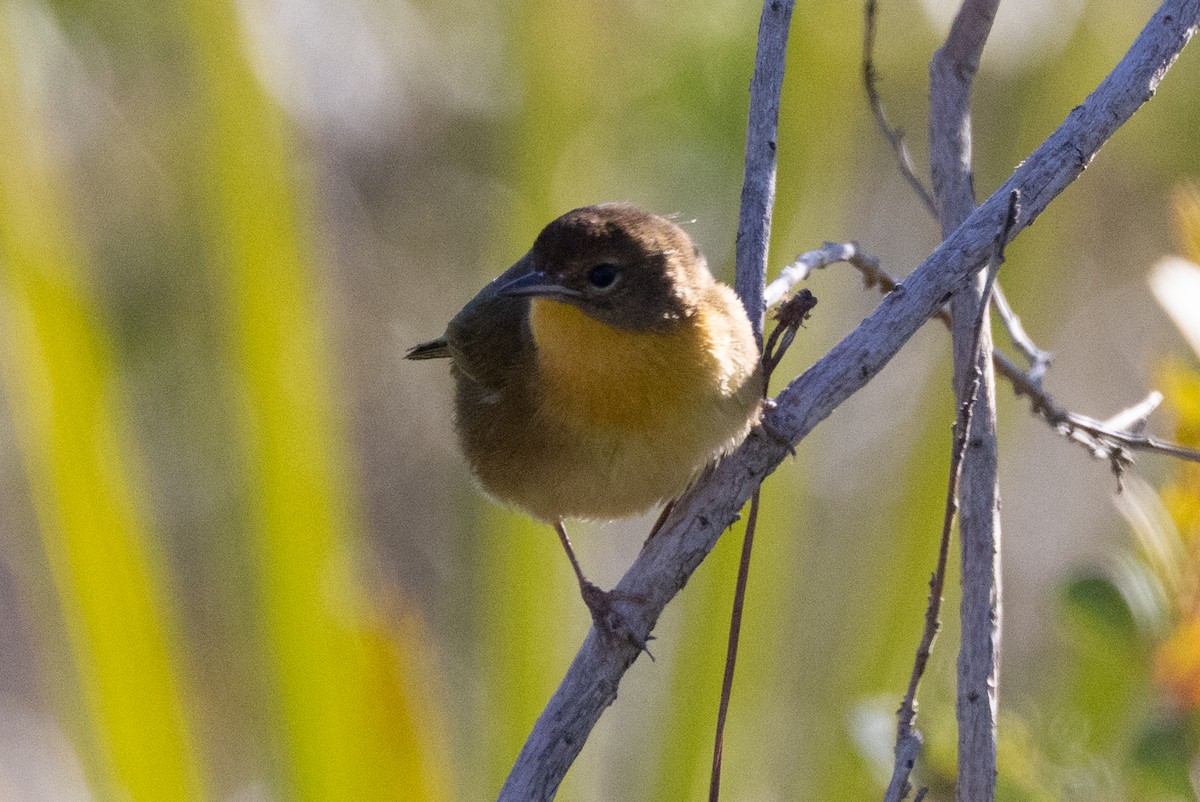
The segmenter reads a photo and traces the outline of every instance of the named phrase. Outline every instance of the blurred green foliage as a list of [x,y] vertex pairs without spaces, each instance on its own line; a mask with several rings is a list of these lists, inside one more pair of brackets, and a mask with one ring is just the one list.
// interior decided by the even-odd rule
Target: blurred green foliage
[[[477,495],[454,451],[445,374],[399,360],[405,346],[433,335],[481,284],[519,257],[545,222],[575,205],[619,199],[682,216],[719,275],[730,277],[758,8],[724,1],[436,3],[427,0],[135,3],[5,1],[0,8],[0,316],[5,395],[0,457],[0,789],[32,787],[53,774],[65,799],[472,799],[492,797],[585,631],[588,618],[552,532]],[[816,432],[766,487],[725,754],[726,799],[825,800],[875,798],[888,778],[895,709],[911,668],[940,528],[953,408],[942,332],[930,330]],[[1177,545],[1163,549],[1164,526],[1127,530],[1110,503],[1113,477],[1034,420],[1000,388],[1007,583],[1000,798],[1008,800],[1183,800],[1196,797],[1198,653],[1193,592],[1200,583],[1200,475],[1146,457],[1119,508],[1132,521],[1173,521]],[[1152,304],[1144,277],[1171,244],[1172,188],[1200,170],[1200,59],[1186,51],[1154,99],[1010,252],[1001,279],[1037,340],[1060,354],[1048,381],[1057,398],[1101,418],[1160,385],[1184,441],[1200,432],[1196,357]],[[936,228],[901,180],[862,100],[859,4],[822,0],[796,9],[781,115],[773,265],[826,239],[856,239],[901,275],[936,245]],[[694,800],[705,789],[740,531],[735,527],[660,621],[654,663],[639,660],[567,778],[560,799]],[[1116,0],[1005,3],[975,88],[977,189],[996,187],[1113,65],[1156,4]],[[888,111],[921,153],[926,67],[950,2],[881,2],[878,64]],[[954,794],[954,576],[918,719],[929,744],[918,777],[942,801]],[[778,377],[797,374],[868,312],[877,300],[837,268],[811,282],[821,304]],[[602,585],[615,582],[649,529],[641,522],[571,526],[585,566]],[[1200,262],[1186,192],[1177,203],[1184,255]]]

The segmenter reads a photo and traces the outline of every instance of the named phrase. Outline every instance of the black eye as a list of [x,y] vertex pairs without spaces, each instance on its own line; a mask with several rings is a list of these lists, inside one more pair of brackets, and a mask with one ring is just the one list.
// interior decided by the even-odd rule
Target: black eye
[[590,285],[598,289],[606,289],[612,286],[617,279],[618,271],[617,267],[613,264],[609,263],[601,263],[591,268],[587,275],[587,279]]

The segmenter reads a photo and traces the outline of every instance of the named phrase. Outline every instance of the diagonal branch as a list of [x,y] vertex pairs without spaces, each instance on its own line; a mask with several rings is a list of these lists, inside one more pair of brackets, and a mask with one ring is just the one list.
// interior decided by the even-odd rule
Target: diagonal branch
[[[1014,188],[1021,192],[1022,212],[1013,229],[1013,237],[1034,220],[1084,169],[1104,143],[1151,95],[1200,22],[1200,0],[1166,0],[1110,75],[1015,172],[1003,186],[980,206],[898,287],[850,334],[780,394],[766,417],[770,430],[796,445],[850,396],[873,378],[929,317],[957,291],[967,285],[987,259]],[[761,482],[789,454],[785,444],[757,428],[738,449],[719,463],[705,479],[683,495],[657,535],[649,541],[617,587],[645,601],[621,603],[626,619],[637,634],[649,635],[667,603],[678,593]],[[603,711],[615,700],[620,679],[638,656],[637,646],[603,638],[590,630],[563,679],[535,725],[498,797],[509,802],[550,799]]]

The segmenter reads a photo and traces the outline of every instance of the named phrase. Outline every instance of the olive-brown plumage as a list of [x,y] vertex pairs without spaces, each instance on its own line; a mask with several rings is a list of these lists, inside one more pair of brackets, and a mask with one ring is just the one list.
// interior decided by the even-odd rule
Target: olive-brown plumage
[[605,204],[573,210],[550,223],[538,236],[530,252],[481,291],[451,321],[443,337],[413,348],[409,359],[449,357],[456,384],[455,419],[460,443],[475,475],[487,493],[553,524],[570,517],[607,519],[640,513],[679,494],[706,464],[742,439],[756,420],[763,388],[755,339],[741,303],[730,288],[716,281],[688,235],[674,223],[626,204]]

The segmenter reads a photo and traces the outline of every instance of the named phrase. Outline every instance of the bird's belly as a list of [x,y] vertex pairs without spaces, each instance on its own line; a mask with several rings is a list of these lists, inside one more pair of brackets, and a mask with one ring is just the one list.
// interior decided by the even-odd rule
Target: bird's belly
[[643,513],[660,502],[676,497],[709,461],[741,440],[751,424],[754,406],[723,398],[720,403],[698,404],[674,409],[674,415],[632,427],[599,426],[555,414],[561,410],[543,409],[525,419],[521,431],[490,447],[486,458],[471,461],[484,489],[499,499],[522,508],[547,521],[563,518],[613,519]]
[[668,432],[643,432],[638,434],[592,435],[566,445],[557,469],[545,473],[540,481],[540,493],[548,493],[553,505],[547,510],[563,517],[610,519],[642,513],[658,503],[678,495],[717,451],[717,443],[699,442],[690,437],[673,438]]
[[510,453],[507,466],[499,471],[475,470],[484,488],[500,499],[525,509],[540,518],[551,521],[561,518],[613,519],[645,512],[657,503],[675,497],[719,450],[719,444],[686,438],[673,440],[661,433],[645,432],[637,435],[593,432],[573,439],[563,436],[527,441],[529,446]]

